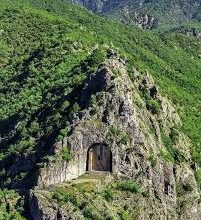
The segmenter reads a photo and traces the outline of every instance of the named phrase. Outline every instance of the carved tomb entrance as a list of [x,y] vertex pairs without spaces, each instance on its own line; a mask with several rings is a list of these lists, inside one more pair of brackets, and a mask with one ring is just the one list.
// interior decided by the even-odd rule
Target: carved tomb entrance
[[102,144],[93,144],[89,149],[87,155],[87,171],[104,171],[111,172],[112,170],[112,154],[110,150],[106,145]]

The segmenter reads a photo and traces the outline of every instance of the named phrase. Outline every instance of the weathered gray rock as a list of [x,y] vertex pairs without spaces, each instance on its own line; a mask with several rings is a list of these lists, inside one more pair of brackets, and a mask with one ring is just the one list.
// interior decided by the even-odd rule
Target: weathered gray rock
[[146,14],[145,14],[131,10],[130,9],[128,6],[124,7],[122,11],[124,16],[123,20],[121,21],[126,22],[130,24],[133,24],[141,28],[146,29],[150,29],[148,30],[155,28],[158,24],[158,20],[154,17],[150,15]]
[[[164,134],[170,138],[172,134],[172,130],[181,126],[181,120],[173,107],[169,101],[161,96],[157,87],[149,74],[137,74],[136,82],[131,82],[127,73],[125,63],[117,56],[112,56],[98,69],[96,73],[89,76],[85,83],[81,92],[80,103],[84,108],[78,115],[85,116],[72,118],[72,130],[71,135],[66,138],[55,146],[55,153],[59,156],[64,146],[68,146],[71,150],[74,156],[72,160],[68,162],[61,160],[47,163],[45,167],[41,168],[37,183],[39,189],[45,187],[74,179],[85,173],[87,169],[88,157],[88,151],[95,144],[103,144],[109,148],[112,154],[112,174],[119,177],[124,176],[134,180],[140,184],[147,193],[148,197],[141,198],[138,202],[139,207],[144,207],[139,212],[139,219],[200,219],[200,209],[198,202],[200,195],[195,181],[194,172],[190,166],[191,158],[189,150],[189,142],[187,137],[178,130],[178,134],[174,138],[174,144],[172,147],[175,154],[172,156],[175,161],[171,161],[168,157],[168,151],[163,142]],[[30,207],[36,210],[32,215],[34,219],[55,219],[58,208],[51,208],[50,212],[44,203],[41,207],[38,202],[40,199],[34,192],[31,197]],[[160,104],[160,108],[157,113],[153,113],[151,110],[147,109],[142,98],[142,92],[145,88],[151,98]],[[96,103],[92,103],[92,97],[95,97]],[[49,213],[49,218],[46,217],[46,213]],[[92,111],[95,105],[96,111]],[[71,217],[70,219],[76,219],[76,217]],[[62,219],[69,219],[64,216]]]
[[46,191],[37,191],[33,192],[33,190],[30,194],[30,199],[29,204],[31,208],[30,207],[30,212],[33,219],[34,220],[73,220],[71,219],[78,220],[84,220],[83,216],[77,211],[75,211],[73,206],[69,204],[59,206],[59,205],[52,200],[50,200],[50,195],[46,193],[48,192]]
[[188,36],[193,36],[194,37],[201,38],[201,31],[197,29],[193,28],[192,29],[185,31]]
[[58,209],[57,204],[53,204],[47,200],[46,196],[41,193],[33,192],[31,192],[31,198],[29,202],[30,202],[30,213],[33,219],[36,220],[46,220],[48,219],[57,220]]

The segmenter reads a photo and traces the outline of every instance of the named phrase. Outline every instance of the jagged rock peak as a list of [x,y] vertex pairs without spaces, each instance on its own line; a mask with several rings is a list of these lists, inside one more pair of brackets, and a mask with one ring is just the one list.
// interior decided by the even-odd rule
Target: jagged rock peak
[[[152,78],[149,73],[142,74],[133,68],[133,72],[134,78],[130,79],[128,74],[126,65],[116,52],[110,51],[108,58],[99,67],[96,72],[92,73],[84,82],[80,91],[80,100],[81,110],[74,114],[71,123],[71,133],[55,145],[56,162],[49,161],[44,167],[40,169],[36,189],[31,193],[30,200],[30,210],[35,210],[32,214],[33,220],[44,219],[58,219],[58,215],[65,219],[66,213],[73,219],[82,219],[84,215],[80,212],[73,213],[71,208],[59,205],[45,188],[53,185],[64,184],[68,181],[72,181],[77,178],[83,175],[88,171],[95,170],[110,172],[114,179],[119,179],[126,178],[138,183],[146,194],[146,196],[141,196],[136,204],[135,195],[131,203],[138,207],[136,216],[139,216],[135,219],[150,219],[150,215],[154,219],[200,219],[199,192],[191,165],[191,158],[189,150],[189,139],[180,131],[181,123],[179,116],[170,102],[160,94],[159,89]],[[106,159],[102,161],[93,157],[98,149],[102,149]],[[61,155],[67,147],[70,151],[72,156],[69,160],[61,159]],[[166,146],[167,138],[172,143],[171,146]],[[47,197],[50,202],[52,203],[46,203]],[[178,190],[182,190],[182,195]],[[118,202],[121,204],[123,200]]]

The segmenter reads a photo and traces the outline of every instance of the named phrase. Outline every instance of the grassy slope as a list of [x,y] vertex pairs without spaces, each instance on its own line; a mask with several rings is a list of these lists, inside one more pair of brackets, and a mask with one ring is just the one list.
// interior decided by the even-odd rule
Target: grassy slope
[[140,214],[140,207],[137,205],[139,200],[143,198],[146,194],[136,182],[131,181],[124,179],[120,180],[112,179],[108,174],[100,173],[86,173],[86,174],[73,181],[53,186],[55,187],[49,187],[48,190],[44,189],[37,192],[39,196],[45,200],[51,201],[52,204],[56,203],[61,206],[66,204],[65,210],[71,217],[73,209],[74,216],[76,215],[78,219],[92,219],[96,220],[115,219],[124,219],[122,220],[137,219]]

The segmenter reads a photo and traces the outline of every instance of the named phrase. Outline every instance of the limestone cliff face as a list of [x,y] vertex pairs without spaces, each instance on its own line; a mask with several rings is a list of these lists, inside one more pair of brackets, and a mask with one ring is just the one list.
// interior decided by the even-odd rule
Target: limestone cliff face
[[[82,110],[72,115],[71,120],[71,131],[70,135],[60,142],[55,145],[55,155],[59,155],[64,147],[68,146],[71,150],[73,157],[69,162],[61,160],[54,162],[48,162],[43,169],[41,168],[37,183],[38,190],[45,187],[74,179],[85,173],[87,169],[87,157],[89,148],[95,144],[104,144],[112,152],[112,175],[118,178],[124,177],[129,178],[139,183],[147,194],[147,196],[142,198],[135,205],[139,207],[138,219],[201,219],[201,211],[199,207],[199,193],[194,174],[189,148],[189,140],[179,129],[181,126],[180,118],[171,104],[167,99],[161,96],[158,89],[149,73],[142,74],[134,69],[132,73],[133,79],[131,80],[128,75],[125,63],[117,54],[112,52],[104,63],[100,65],[98,70],[87,78],[81,89],[80,94],[79,104]],[[58,219],[58,204],[49,205],[33,191],[30,200],[30,209],[35,211],[31,213],[34,220],[43,219]],[[71,212],[67,218],[65,213],[62,219],[83,219],[73,217]],[[168,149],[167,138],[173,139],[171,149]]]

